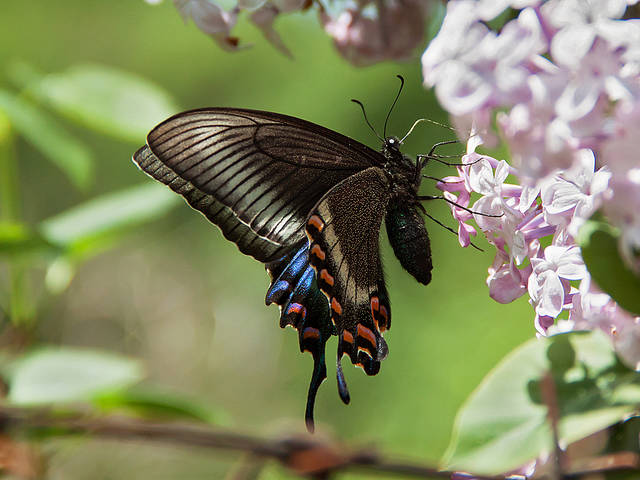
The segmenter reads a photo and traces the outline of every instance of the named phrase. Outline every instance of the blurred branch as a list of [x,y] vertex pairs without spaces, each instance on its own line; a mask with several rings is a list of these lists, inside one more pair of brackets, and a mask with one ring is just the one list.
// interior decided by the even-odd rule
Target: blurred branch
[[[483,480],[504,480],[505,476],[493,476],[464,474],[438,470],[434,467],[401,462],[390,461],[383,455],[369,448],[353,449],[335,442],[303,435],[295,435],[271,439],[215,429],[202,425],[167,422],[152,422],[126,417],[96,417],[81,411],[64,414],[55,413],[47,409],[24,408],[0,406],[0,431],[45,434],[58,436],[83,434],[106,438],[128,440],[144,440],[215,449],[232,450],[245,453],[253,458],[270,458],[278,461],[298,474],[318,478],[326,478],[331,474],[344,469],[355,469],[420,478],[447,478]],[[612,455],[595,458],[569,469],[563,473],[562,478],[577,478],[596,472],[640,469],[640,455],[630,452],[619,452]]]

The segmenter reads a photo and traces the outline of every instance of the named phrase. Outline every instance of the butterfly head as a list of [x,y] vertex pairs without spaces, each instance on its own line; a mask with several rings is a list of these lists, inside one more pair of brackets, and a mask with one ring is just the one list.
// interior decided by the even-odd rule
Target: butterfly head
[[411,159],[400,151],[400,146],[402,145],[402,141],[395,136],[385,138],[382,148],[382,152],[386,161],[385,168],[391,175],[397,179],[402,176],[406,181],[400,182],[405,184],[407,179],[413,179],[415,175],[415,166]]
[[400,148],[401,142],[397,137],[391,136],[393,137],[388,137],[383,141],[382,151],[385,157],[389,161],[400,160],[403,158],[403,154],[400,152]]

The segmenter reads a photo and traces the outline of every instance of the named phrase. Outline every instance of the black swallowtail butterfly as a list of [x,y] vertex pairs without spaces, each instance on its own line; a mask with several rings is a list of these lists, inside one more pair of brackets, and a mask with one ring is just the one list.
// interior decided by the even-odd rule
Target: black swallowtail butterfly
[[271,279],[265,302],[280,305],[280,327],[291,325],[298,330],[300,349],[311,353],[315,361],[305,410],[308,429],[313,431],[313,408],[318,387],[326,377],[325,344],[332,335],[338,335],[337,368],[338,391],[343,401],[348,404],[350,398],[341,367],[341,359],[345,354],[369,375],[376,375],[389,350],[382,334],[391,325],[391,312],[379,251],[379,231],[384,218],[391,245],[402,266],[422,284],[430,283],[432,266],[429,238],[419,211],[423,210],[418,192],[422,177],[421,172],[429,156],[420,156],[414,162],[399,151],[401,141],[394,137],[385,138],[380,153],[352,139],[313,123],[277,113],[233,108],[206,108],[180,113],[161,123],[149,133],[146,144],[134,154],[133,160],[145,173],[168,186],[220,228],[225,237],[236,244],[241,252],[265,264]]

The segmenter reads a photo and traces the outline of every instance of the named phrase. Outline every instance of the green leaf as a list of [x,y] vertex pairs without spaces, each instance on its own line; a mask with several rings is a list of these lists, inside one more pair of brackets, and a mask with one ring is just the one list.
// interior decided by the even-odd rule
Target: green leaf
[[130,389],[107,393],[96,398],[95,402],[102,408],[107,410],[122,409],[132,411],[141,416],[157,419],[159,417],[174,419],[182,419],[195,420],[211,424],[221,425],[230,423],[228,414],[218,409],[214,410],[208,405],[206,406],[186,397],[141,387]]
[[15,364],[9,380],[8,402],[19,405],[58,404],[91,400],[95,396],[104,392],[128,387],[142,379],[144,375],[142,367],[138,361],[124,356],[90,350],[67,348],[45,348],[26,355]]
[[44,252],[51,253],[57,250],[55,246],[48,242],[40,235],[28,229],[26,225],[14,222],[0,222],[0,256],[10,256],[12,257]]
[[46,75],[35,89],[29,91],[71,120],[86,127],[122,140],[138,143],[142,143],[150,129],[169,116],[176,113],[178,109],[168,94],[158,86],[136,75],[103,65],[93,64],[73,66],[63,73]]
[[541,399],[540,383],[546,371],[552,373],[556,386],[557,401],[560,409],[559,430],[560,439],[566,445],[623,420],[640,406],[640,376],[621,364],[613,352],[609,338],[599,332],[577,332],[541,339],[532,339],[516,349],[501,361],[472,394],[457,414],[453,437],[444,458],[444,468],[490,474],[498,474],[518,468],[552,448],[551,432],[546,418],[548,409]]
[[582,251],[582,256],[593,279],[601,289],[611,296],[621,307],[630,312],[640,315],[640,277],[636,276],[626,265],[620,257],[618,248],[619,232],[604,222],[593,220],[588,220],[579,232],[578,241]]
[[40,229],[41,233],[49,242],[70,249],[76,254],[86,255],[95,252],[116,241],[125,230],[155,219],[162,216],[181,200],[163,185],[147,183],[142,185],[102,196],[41,222]]
[[84,189],[88,187],[92,179],[93,171],[93,159],[88,148],[64,129],[51,116],[23,98],[4,90],[0,90],[0,108],[8,117],[13,127],[30,143],[61,170],[78,187]]

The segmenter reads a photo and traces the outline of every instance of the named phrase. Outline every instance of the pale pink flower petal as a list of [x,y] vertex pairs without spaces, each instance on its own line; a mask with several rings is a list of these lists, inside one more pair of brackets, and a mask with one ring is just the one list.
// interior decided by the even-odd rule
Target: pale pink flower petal
[[247,10],[256,10],[267,2],[267,0],[237,0],[237,5],[240,9]]
[[199,29],[212,38],[222,47],[228,49],[233,49],[237,48],[238,43],[236,38],[230,36],[230,32],[237,20],[237,10],[233,10],[228,12],[223,9],[217,4],[207,0],[174,0],[174,4],[186,22],[191,18]]
[[513,301],[522,296],[527,290],[526,283],[521,276],[520,271],[508,262],[508,258],[498,250],[493,266],[489,268],[489,275],[487,279],[490,297],[497,302],[505,304]]
[[289,57],[293,56],[279,35],[273,27],[273,24],[280,12],[272,3],[268,3],[259,8],[251,14],[250,19],[260,29],[267,40],[282,53]]

